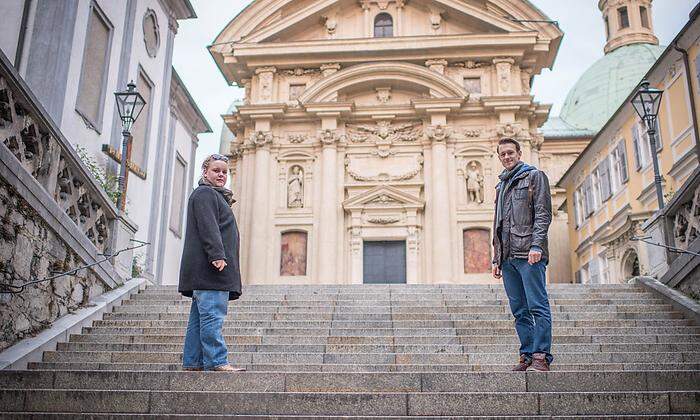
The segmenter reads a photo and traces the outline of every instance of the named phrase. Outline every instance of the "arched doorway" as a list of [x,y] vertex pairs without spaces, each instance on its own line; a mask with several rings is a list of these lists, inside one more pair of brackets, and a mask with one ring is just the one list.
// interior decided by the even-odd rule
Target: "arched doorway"
[[639,276],[640,274],[639,258],[635,250],[628,250],[623,258],[622,263],[621,272],[623,281],[626,281],[633,277]]

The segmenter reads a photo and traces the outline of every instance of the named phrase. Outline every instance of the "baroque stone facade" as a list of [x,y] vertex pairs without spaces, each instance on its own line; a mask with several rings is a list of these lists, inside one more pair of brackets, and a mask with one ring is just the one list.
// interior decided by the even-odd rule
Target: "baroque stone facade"
[[[489,281],[494,190],[501,167],[494,150],[501,136],[515,137],[522,143],[524,160],[537,163],[541,139],[537,131],[547,117],[550,107],[536,103],[530,93],[530,77],[551,66],[562,34],[554,25],[516,20],[543,20],[547,18],[525,1],[485,1],[483,7],[473,7],[462,1],[367,1],[355,3],[324,1],[295,2],[261,0],[254,2],[224,29],[210,50],[226,79],[246,88],[245,101],[223,119],[235,138],[228,145],[233,188],[239,200],[234,207],[241,228],[243,281],[250,283],[364,283],[364,271],[375,269],[365,264],[366,242],[404,243],[406,274],[407,283],[464,283]],[[302,232],[304,246],[292,245],[288,232]],[[302,273],[293,261],[304,261],[307,269]]]

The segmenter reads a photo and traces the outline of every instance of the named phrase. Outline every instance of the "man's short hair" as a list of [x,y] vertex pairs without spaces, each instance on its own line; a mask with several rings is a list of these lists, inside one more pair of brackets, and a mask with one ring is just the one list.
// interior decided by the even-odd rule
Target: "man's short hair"
[[517,153],[521,151],[521,147],[519,143],[519,142],[514,139],[505,137],[507,138],[502,138],[499,142],[497,146],[497,152],[499,149],[500,145],[507,144],[509,143],[514,145],[516,149]]

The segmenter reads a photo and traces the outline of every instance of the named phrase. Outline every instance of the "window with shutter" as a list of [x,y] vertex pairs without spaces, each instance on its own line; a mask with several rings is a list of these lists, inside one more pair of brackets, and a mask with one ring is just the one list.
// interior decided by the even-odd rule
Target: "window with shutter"
[[595,210],[593,194],[592,187],[591,177],[589,175],[584,183],[585,212],[586,216],[590,216]]
[[90,7],[90,13],[88,21],[86,39],[76,105],[76,110],[90,126],[99,132],[102,124],[104,103],[106,98],[106,86],[109,64],[109,56],[112,34],[112,25],[94,2]]
[[603,202],[607,201],[612,195],[611,183],[610,170],[610,160],[606,157],[601,163],[598,168],[601,197]]
[[625,141],[623,140],[618,144],[617,149],[618,156],[619,160],[619,170],[621,177],[620,179],[621,183],[626,183],[628,180],[627,164],[626,155]]
[[632,134],[634,154],[635,162],[635,166],[637,170],[640,170],[643,165],[640,144],[640,140],[638,132],[638,127],[636,123],[632,127]]
[[131,161],[138,165],[141,169],[146,170],[148,147],[150,135],[150,125],[152,104],[152,100],[154,85],[142,69],[140,69],[136,80],[137,89],[147,103],[141,112],[139,117],[134,123],[132,127],[132,140]]

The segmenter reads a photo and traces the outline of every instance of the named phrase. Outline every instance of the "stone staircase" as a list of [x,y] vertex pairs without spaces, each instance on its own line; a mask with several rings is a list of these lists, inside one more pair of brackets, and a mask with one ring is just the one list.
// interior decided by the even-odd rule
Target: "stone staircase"
[[0,371],[0,418],[128,418],[198,416],[250,418],[318,418],[359,417],[496,416],[500,418],[602,417],[627,418],[700,418],[700,328],[645,289],[636,285],[550,285],[553,316],[555,362],[552,373],[515,373],[508,370],[516,362],[518,343],[502,286],[408,285],[363,285],[359,286],[247,286],[241,299],[231,304],[224,330],[232,364],[247,366],[248,373],[181,372],[181,353],[190,300],[179,296],[174,287],[149,287],[50,353],[24,371]]

